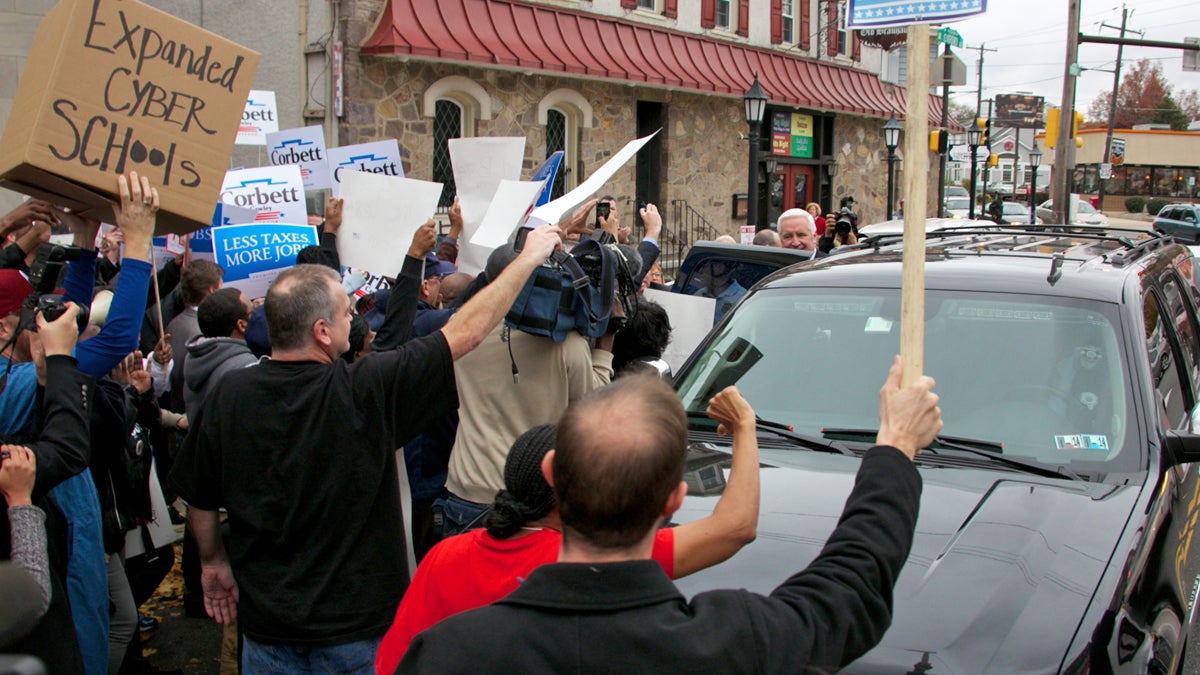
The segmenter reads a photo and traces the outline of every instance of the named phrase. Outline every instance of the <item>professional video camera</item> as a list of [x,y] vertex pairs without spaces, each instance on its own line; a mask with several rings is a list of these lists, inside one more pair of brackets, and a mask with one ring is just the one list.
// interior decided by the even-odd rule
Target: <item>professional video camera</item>
[[[20,325],[28,330],[36,332],[37,328],[35,317],[37,313],[41,312],[47,321],[53,321],[60,317],[66,310],[62,295],[54,292],[59,285],[63,273],[68,262],[79,260],[82,252],[78,247],[41,243],[36,251],[34,260],[30,267],[29,278],[34,291],[22,304]],[[88,306],[80,305],[76,320],[81,333],[88,324]]]

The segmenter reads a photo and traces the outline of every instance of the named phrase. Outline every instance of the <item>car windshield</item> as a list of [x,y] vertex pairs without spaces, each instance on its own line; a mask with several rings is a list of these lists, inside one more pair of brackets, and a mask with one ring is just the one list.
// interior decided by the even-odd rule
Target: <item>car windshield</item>
[[[1076,213],[1084,215],[1092,215],[1098,212],[1089,202],[1081,201],[1076,201]],[[1042,204],[1039,208],[1050,210],[1054,207],[1051,199]]]
[[969,198],[956,198],[947,198],[945,201],[945,208],[953,210],[967,210],[969,207]]
[[[1115,305],[1069,298],[937,290],[927,291],[924,356],[925,372],[936,379],[947,435],[1003,443],[1003,454],[1024,456],[1055,465],[1070,463],[1077,470],[1135,472],[1145,463],[1126,421],[1132,417],[1126,366],[1117,339],[1117,313]],[[696,356],[692,366],[678,379],[677,389],[688,411],[703,411],[708,398],[727,385],[736,385],[762,419],[793,426],[796,432],[813,435],[834,428],[872,429],[878,426],[876,402],[883,376],[899,346],[900,303],[898,289],[793,289],[775,288],[754,293]]]
[[1028,210],[1024,205],[1013,202],[1005,202],[1003,206],[1003,212],[1007,215],[1028,215]]

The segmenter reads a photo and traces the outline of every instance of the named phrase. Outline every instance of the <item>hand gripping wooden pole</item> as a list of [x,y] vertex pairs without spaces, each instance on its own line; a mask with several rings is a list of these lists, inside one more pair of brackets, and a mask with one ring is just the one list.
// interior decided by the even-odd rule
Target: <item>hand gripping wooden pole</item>
[[907,28],[907,73],[904,154],[904,221],[901,300],[900,352],[903,369],[902,386],[906,386],[923,375],[925,232],[929,162],[928,148],[929,32],[928,24],[913,24]]

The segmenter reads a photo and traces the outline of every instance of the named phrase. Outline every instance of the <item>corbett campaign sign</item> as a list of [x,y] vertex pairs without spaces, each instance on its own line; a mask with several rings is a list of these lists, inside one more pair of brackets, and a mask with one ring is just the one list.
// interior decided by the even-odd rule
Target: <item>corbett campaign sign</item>
[[330,178],[334,195],[339,196],[345,172],[352,171],[373,173],[387,176],[404,177],[397,139],[389,139],[381,141],[333,148],[328,150]]
[[5,187],[52,201],[82,215],[100,218],[110,217],[119,174],[136,171],[157,186],[162,200],[156,226],[160,233],[188,233],[207,223],[232,151],[239,116],[257,65],[259,54],[136,0],[62,0],[45,14],[34,37],[0,142],[0,178]]
[[330,175],[323,128],[318,125],[266,134],[266,142],[270,163],[275,166],[295,165],[299,168],[305,192],[330,188]]
[[237,128],[236,145],[266,145],[266,134],[278,131],[278,116],[275,95],[274,91],[260,90],[250,90],[245,100],[240,123]]
[[215,262],[224,269],[223,284],[238,288],[250,298],[264,297],[270,284],[280,272],[295,265],[296,254],[307,246],[318,245],[318,236],[315,226],[278,223],[249,225],[231,225],[211,229]]
[[306,222],[308,213],[304,197],[304,190],[299,168],[293,165],[236,170],[227,172],[221,193],[221,202],[257,211],[255,222]]

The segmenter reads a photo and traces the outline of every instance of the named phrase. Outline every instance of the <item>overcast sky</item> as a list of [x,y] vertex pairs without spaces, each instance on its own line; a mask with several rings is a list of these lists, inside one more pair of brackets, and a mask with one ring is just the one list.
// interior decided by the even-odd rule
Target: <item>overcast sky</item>
[[[981,44],[999,51],[984,53],[984,100],[997,94],[1027,92],[1045,97],[1048,104],[1058,104],[1061,98],[1066,52],[1067,0],[988,0],[988,12],[982,16],[949,24],[961,33],[967,47],[977,47]],[[1186,36],[1200,37],[1200,4],[1195,0],[1137,0],[1129,3],[1131,12],[1127,28],[1144,31],[1144,39],[1179,42]],[[1156,59],[1162,66],[1163,74],[1175,89],[1200,89],[1200,72],[1182,72],[1181,51],[1140,47],[1125,47],[1122,72],[1128,72],[1127,65],[1143,58]],[[1120,27],[1122,6],[1118,0],[1083,0],[1080,29],[1083,34],[1117,36],[1119,31],[1100,27],[1101,22]],[[1086,70],[1077,81],[1077,108],[1086,113],[1096,95],[1112,89],[1113,74]],[[1085,68],[1114,69],[1117,45],[1081,44],[1077,61]],[[974,107],[978,51],[955,49],[968,68],[968,85],[952,89],[953,100]]]

